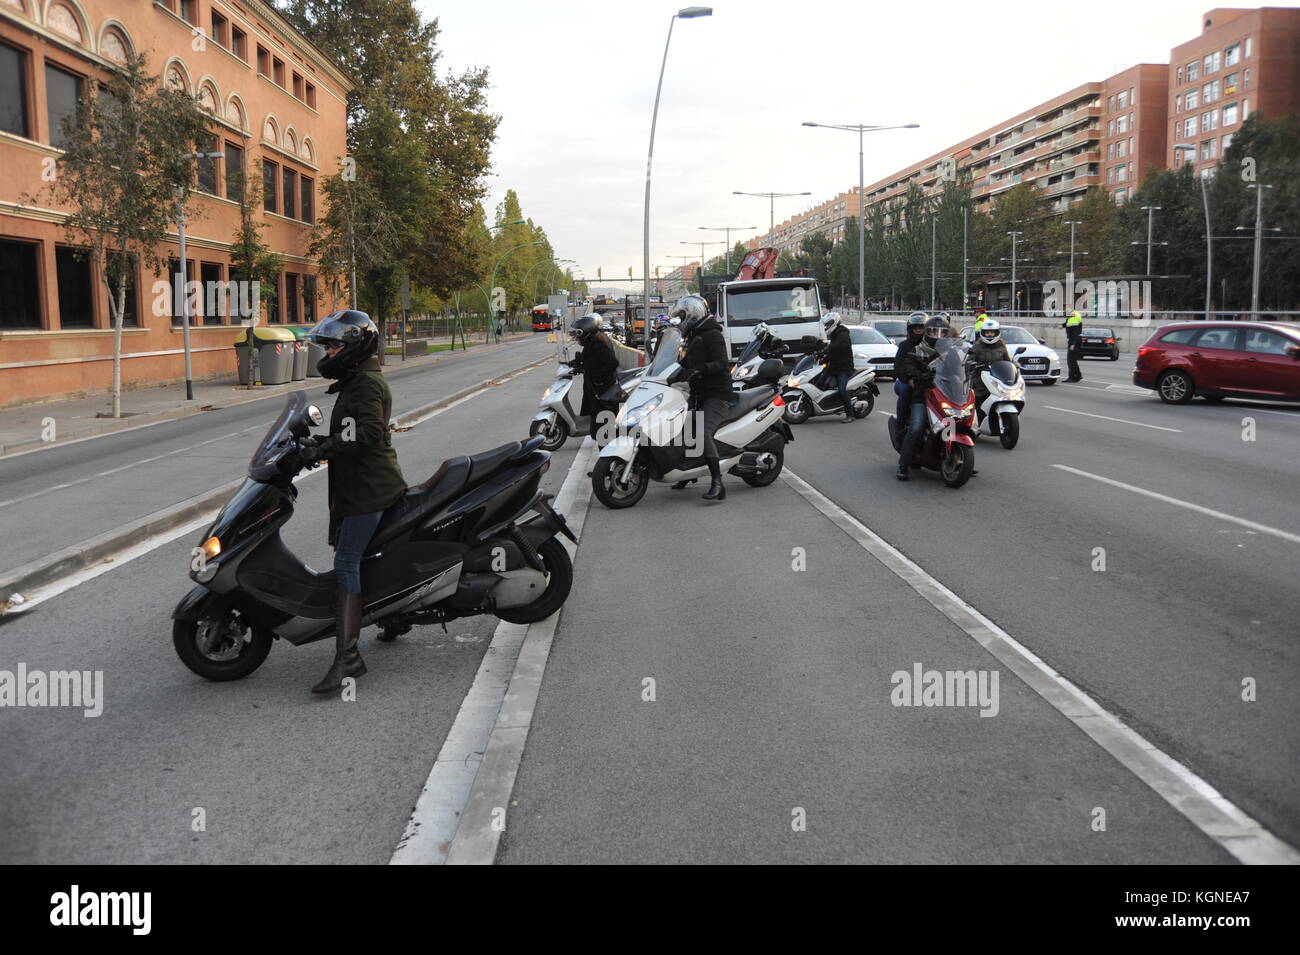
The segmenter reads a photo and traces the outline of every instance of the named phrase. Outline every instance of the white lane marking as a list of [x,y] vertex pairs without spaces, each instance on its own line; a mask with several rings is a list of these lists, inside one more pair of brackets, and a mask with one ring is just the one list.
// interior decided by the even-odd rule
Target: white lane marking
[[1295,543],[1300,543],[1300,535],[1295,534],[1186,501],[1143,488],[1061,464],[1052,464],[1054,468],[1085,477],[1166,503],[1181,507],[1221,520],[1237,524],[1259,533],[1266,534]]
[[[501,622],[436,760],[402,836],[394,850],[389,864],[492,864],[501,834],[493,825],[493,810],[508,813],[514,782],[561,609],[544,621],[524,626]],[[568,519],[571,528],[580,539],[590,497],[590,486],[586,476],[595,443],[585,438],[569,469],[554,506]],[[578,485],[587,483],[587,497],[578,503]],[[572,557],[577,547],[562,538]]]
[[1067,409],[1056,406],[1042,406],[1046,409],[1084,416],[1158,430],[1175,433],[1183,433],[1181,429],[1176,429],[1152,425],[1134,421]]
[[[87,581],[106,573],[202,527],[212,523],[221,508],[215,508],[182,527],[128,546],[96,566],[76,572],[27,594],[21,610],[10,611],[6,616],[11,621],[38,604],[66,592]],[[461,404],[501,383],[532,369],[530,368],[502,379],[497,379],[493,385],[486,386],[452,403],[432,411],[416,420],[418,424]],[[311,475],[326,473],[326,468],[322,467],[299,473],[294,479],[294,484]]]
[[890,571],[897,575],[1105,750],[1243,864],[1300,864],[1300,852],[1275,836],[1184,765],[1165,754],[1106,710],[1052,667],[831,500],[786,468],[780,476],[793,488]]
[[29,494],[0,502],[1,507],[23,502],[60,490],[91,482],[95,480],[139,466],[153,462],[247,433],[258,426],[254,425],[240,431],[229,433],[213,439],[177,449],[93,474],[87,477],[49,487]]

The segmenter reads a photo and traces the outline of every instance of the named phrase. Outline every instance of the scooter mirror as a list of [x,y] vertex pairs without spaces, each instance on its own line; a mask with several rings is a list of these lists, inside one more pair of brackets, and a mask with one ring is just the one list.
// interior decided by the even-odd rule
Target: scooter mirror
[[319,427],[323,425],[323,415],[319,407],[311,404],[306,410],[306,416],[314,426]]

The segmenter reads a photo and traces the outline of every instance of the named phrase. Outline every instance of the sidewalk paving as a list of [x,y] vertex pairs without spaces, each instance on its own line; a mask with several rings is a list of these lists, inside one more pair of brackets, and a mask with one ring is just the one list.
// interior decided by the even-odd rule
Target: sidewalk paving
[[[279,385],[263,385],[251,389],[238,384],[237,376],[233,371],[229,376],[193,382],[194,400],[186,400],[184,381],[122,391],[122,418],[100,417],[111,413],[112,397],[107,391],[84,397],[27,403],[0,408],[0,456],[96,436],[295,391],[328,385],[328,379],[316,377]],[[385,372],[430,365],[454,356],[500,347],[473,342],[469,351],[443,351],[405,360],[393,355],[386,356]],[[532,332],[522,332],[505,336],[499,344],[530,340]]]

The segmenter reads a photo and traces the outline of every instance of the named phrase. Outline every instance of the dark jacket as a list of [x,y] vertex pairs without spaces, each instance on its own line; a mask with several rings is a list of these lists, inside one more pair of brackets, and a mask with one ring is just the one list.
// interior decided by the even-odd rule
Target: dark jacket
[[613,345],[604,333],[598,332],[590,336],[579,356],[579,363],[583,376],[583,397],[579,414],[589,416],[597,411],[597,396],[615,384],[618,361]]
[[908,360],[911,353],[923,340],[924,336],[916,336],[908,335],[897,347],[894,365],[895,374],[897,379],[911,385],[915,369],[909,371]]
[[922,340],[913,342],[909,340],[900,344],[895,369],[899,379],[907,382],[913,386],[912,402],[916,403],[924,400],[924,392],[933,382],[933,372],[930,367],[930,363],[936,355],[935,350]]
[[990,344],[979,338],[971,349],[970,356],[973,361],[986,366],[998,361],[1011,361],[1010,355],[1005,343],[1000,340]]
[[328,461],[328,497],[331,516],[331,538],[341,518],[385,510],[402,496],[407,487],[391,443],[390,419],[392,402],[390,389],[381,371],[377,357],[371,356],[356,371],[332,384],[327,393],[338,393],[331,415],[328,440],[321,446]]
[[830,337],[826,354],[827,372],[831,374],[852,373],[854,369],[851,334],[846,326],[840,324]]
[[685,359],[682,367],[687,371],[699,370],[702,374],[690,382],[691,397],[696,401],[711,397],[730,397],[734,394],[731,382],[727,349],[721,327],[716,318],[711,315],[700,324],[687,343]]

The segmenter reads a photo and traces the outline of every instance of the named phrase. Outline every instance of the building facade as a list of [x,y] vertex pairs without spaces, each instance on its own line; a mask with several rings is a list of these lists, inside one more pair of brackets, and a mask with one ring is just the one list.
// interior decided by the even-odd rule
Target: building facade
[[[105,282],[69,242],[61,225],[67,210],[55,207],[41,176],[58,159],[63,117],[73,114],[85,83],[100,82],[133,51],[146,56],[146,69],[174,88],[188,91],[212,117],[209,150],[221,156],[200,161],[198,180],[186,204],[186,278],[207,290],[230,279],[230,246],[240,223],[240,205],[230,174],[239,169],[259,187],[255,217],[264,227],[261,238],[282,258],[284,268],[262,322],[305,325],[334,307],[336,295],[307,254],[311,226],[320,213],[320,181],[336,172],[346,152],[346,97],[352,85],[345,75],[268,4],[257,0],[145,0],[0,0],[0,239],[0,405],[107,389],[111,381],[113,338]],[[183,378],[182,322],[162,277],[138,266],[124,316],[122,376],[125,387]],[[201,293],[191,308],[191,351],[195,378],[229,374],[235,366],[232,345],[242,318],[226,298]],[[175,229],[162,253],[180,271]]]

